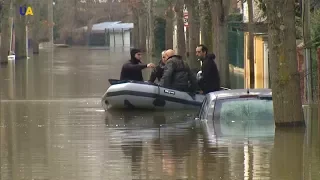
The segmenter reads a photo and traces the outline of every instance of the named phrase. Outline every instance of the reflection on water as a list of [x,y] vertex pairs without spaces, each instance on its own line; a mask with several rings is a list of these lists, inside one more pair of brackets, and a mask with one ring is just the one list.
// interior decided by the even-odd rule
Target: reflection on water
[[23,61],[11,62],[5,67],[1,67],[0,140],[0,179],[7,180],[33,179],[37,180],[50,179],[68,180],[123,179],[223,179],[227,180],[250,179],[290,180],[311,179],[320,179],[319,126],[317,112],[312,109],[306,109],[307,122],[308,128],[291,130],[277,129],[272,137],[222,139],[222,143],[212,144],[205,133],[192,118],[196,112],[184,111],[179,112],[121,111],[104,112],[100,105],[100,97],[108,86],[107,78],[117,78],[122,64],[128,57],[129,52],[125,50],[107,50],[81,49],[58,49],[54,52],[42,52],[39,57]]

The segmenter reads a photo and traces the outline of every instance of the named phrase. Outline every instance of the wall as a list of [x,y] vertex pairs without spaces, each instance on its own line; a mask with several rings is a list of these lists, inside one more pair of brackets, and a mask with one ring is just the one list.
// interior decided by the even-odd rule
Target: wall
[[[114,32],[110,31],[110,47],[121,47],[123,46],[122,33],[123,32],[118,32],[112,33]],[[124,31],[124,36],[123,34],[124,41],[124,45],[125,47],[129,47],[130,45],[130,31]]]
[[260,36],[255,36],[254,39],[254,49],[255,73],[255,88],[264,88],[264,42],[262,37]]
[[[262,36],[260,35],[255,35],[254,38],[254,57],[255,83],[255,87],[253,88],[264,88],[264,83],[265,79],[264,74],[264,48],[264,41]],[[245,88],[250,88],[250,62],[248,58],[248,51],[247,47],[248,37],[248,33],[246,32],[244,36],[245,37],[244,46],[245,52],[244,50],[245,68]]]

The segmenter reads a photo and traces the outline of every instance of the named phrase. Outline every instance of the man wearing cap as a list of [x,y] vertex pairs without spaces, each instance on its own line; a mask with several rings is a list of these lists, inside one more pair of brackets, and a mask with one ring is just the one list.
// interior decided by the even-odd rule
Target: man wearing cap
[[132,49],[130,53],[131,57],[131,59],[124,64],[123,64],[120,77],[120,80],[130,80],[139,81],[143,81],[142,70],[146,68],[154,68],[155,66],[153,63],[145,64],[141,62],[142,55],[141,50],[137,49]]

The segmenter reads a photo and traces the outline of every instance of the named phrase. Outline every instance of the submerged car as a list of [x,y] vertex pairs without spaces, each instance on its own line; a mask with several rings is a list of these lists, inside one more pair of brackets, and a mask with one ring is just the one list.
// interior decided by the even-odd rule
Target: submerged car
[[197,118],[204,133],[206,138],[210,141],[216,142],[220,137],[246,138],[274,136],[275,128],[273,114],[273,110],[272,93],[270,89],[236,89],[234,90],[217,91],[207,94],[203,102]]

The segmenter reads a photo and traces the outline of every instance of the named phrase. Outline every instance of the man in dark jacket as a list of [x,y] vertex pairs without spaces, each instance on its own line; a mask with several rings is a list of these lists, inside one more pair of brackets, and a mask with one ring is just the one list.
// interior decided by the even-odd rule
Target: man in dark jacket
[[158,79],[159,83],[163,75],[165,63],[165,52],[164,50],[161,54],[162,59],[160,60],[158,65],[154,68],[150,76],[149,81],[150,82],[154,83],[155,80]]
[[195,75],[192,73],[188,65],[188,64],[183,61],[181,56],[177,55],[176,56],[174,51],[170,49],[166,51],[165,55],[166,63],[164,68],[164,72],[160,82],[160,85],[166,88],[175,89],[180,91],[189,92],[195,92],[197,87],[197,83]]
[[145,64],[142,63],[141,60],[142,55],[140,50],[138,49],[132,49],[130,53],[131,55],[131,59],[127,62],[124,64],[123,64],[120,77],[120,80],[128,80],[143,81],[142,70],[146,68],[154,68],[155,66],[153,63]]
[[208,54],[207,51],[208,51],[207,47],[201,44],[202,45],[198,45],[196,49],[196,54],[198,58],[202,61],[202,65],[201,69],[202,73],[202,77],[199,82],[199,85],[203,92],[205,94],[216,91],[220,90],[220,78],[218,69],[216,64],[214,60],[215,60],[215,55],[213,54]]

